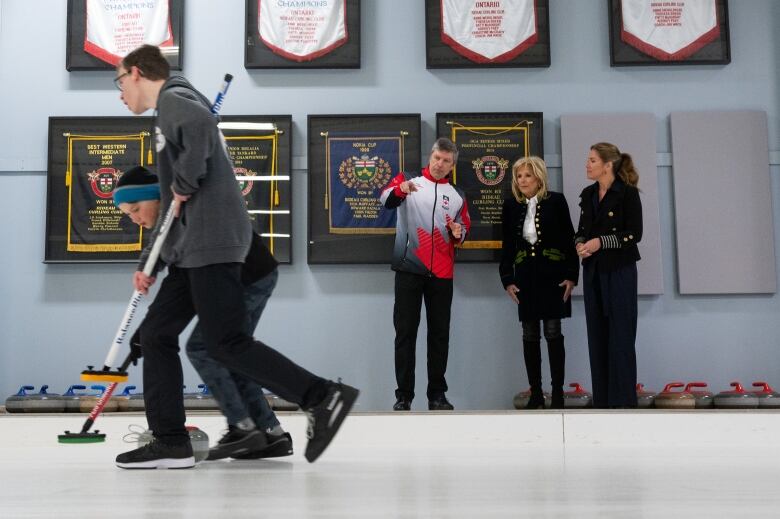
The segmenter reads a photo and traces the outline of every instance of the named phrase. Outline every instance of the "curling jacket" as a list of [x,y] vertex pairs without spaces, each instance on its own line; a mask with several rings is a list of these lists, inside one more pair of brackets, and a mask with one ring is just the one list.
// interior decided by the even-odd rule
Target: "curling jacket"
[[[455,247],[464,241],[470,228],[470,219],[465,196],[462,190],[450,184],[448,177],[435,181],[427,167],[422,170],[422,175],[412,175],[408,173],[399,173],[382,191],[380,199],[387,209],[397,208],[396,238],[393,253],[392,270],[400,271],[446,279],[452,279],[454,270]],[[453,220],[463,226],[460,240],[455,240],[447,224]],[[401,191],[400,183],[413,179],[418,191],[406,194]]]
[[602,247],[590,257],[583,260],[583,268],[597,268],[599,273],[611,272],[640,260],[637,244],[641,239],[643,229],[641,201],[638,188],[628,185],[617,177],[601,201],[598,198],[599,186],[598,181],[585,188],[580,195],[580,219],[574,242],[579,243],[598,237]]

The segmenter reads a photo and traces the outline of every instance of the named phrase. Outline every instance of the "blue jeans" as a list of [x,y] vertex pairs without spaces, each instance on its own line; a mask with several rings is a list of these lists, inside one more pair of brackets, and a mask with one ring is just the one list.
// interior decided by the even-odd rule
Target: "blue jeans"
[[[261,386],[247,377],[231,371],[209,355],[199,322],[186,343],[186,352],[192,364],[213,395],[230,425],[234,425],[249,416],[261,429],[271,428],[281,425],[265,399]],[[278,269],[245,288],[244,293],[247,316],[246,317],[247,333],[252,335],[267,303],[278,281]]]

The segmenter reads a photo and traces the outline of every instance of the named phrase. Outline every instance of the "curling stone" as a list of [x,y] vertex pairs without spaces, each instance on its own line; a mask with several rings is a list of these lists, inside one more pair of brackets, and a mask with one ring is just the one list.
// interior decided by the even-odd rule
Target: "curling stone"
[[82,397],[86,395],[85,393],[76,393],[76,390],[82,391],[87,388],[83,385],[78,384],[69,386],[65,393],[62,396],[65,412],[80,412],[80,402]]
[[639,383],[636,385],[637,401],[637,407],[644,409],[653,407],[656,393],[650,391],[646,391],[643,384]]
[[200,391],[192,393],[184,393],[183,397],[184,399],[184,408],[188,410],[219,410],[216,400],[210,392],[205,384],[199,384],[198,387]]
[[589,392],[585,391],[579,383],[570,383],[569,385],[573,390],[564,392],[564,408],[588,408],[592,407],[592,396]]
[[[83,394],[79,400],[79,411],[83,413],[90,413],[106,390],[105,385],[92,385],[90,388],[99,392],[95,394]],[[112,396],[106,403],[102,411],[103,413],[112,412],[116,412],[118,409],[118,404],[116,398]]]
[[714,396],[712,392],[704,390],[695,390],[692,388],[706,388],[707,384],[704,382],[692,382],[687,384],[684,391],[693,395],[695,399],[695,408],[699,409],[702,408],[712,408],[714,404]]
[[27,412],[27,403],[30,397],[25,391],[33,391],[34,387],[29,385],[25,385],[20,387],[19,391],[15,394],[8,397],[5,402],[6,413],[18,413]]
[[188,426],[185,427],[189,432],[194,458],[196,463],[203,461],[208,457],[209,451],[209,438],[207,434],[196,426]]
[[282,398],[270,393],[266,393],[265,397],[268,403],[272,410],[287,411],[295,411],[299,410],[299,406]]
[[759,407],[759,398],[754,393],[746,392],[738,381],[735,381],[730,384],[735,389],[730,391],[724,391],[716,395],[714,399],[714,405],[718,408],[741,409],[750,409]]
[[673,388],[684,388],[683,382],[674,382],[666,385],[662,391],[656,395],[654,402],[655,408],[666,409],[694,409],[696,405],[696,398],[691,394],[684,391],[672,391]]
[[151,442],[154,438],[151,430],[143,428],[143,427],[137,424],[130,424],[127,428],[131,431],[125,435],[123,439],[129,443],[133,441],[137,441],[137,447],[139,448]]
[[752,386],[760,388],[759,390],[751,392],[759,398],[759,408],[765,409],[780,408],[780,393],[775,392],[769,385],[768,383],[759,381],[752,384]]
[[[513,400],[513,404],[515,408],[521,410],[525,410],[528,403],[530,399],[531,393],[530,387],[528,390],[522,391],[515,395]],[[545,408],[549,408],[551,399],[551,395],[547,393],[543,393],[545,404]]]
[[[519,410],[524,409],[528,402],[530,398],[530,389],[528,390],[521,391],[514,396],[513,401],[513,406]],[[265,395],[269,400],[269,404],[270,406],[272,401],[271,398],[275,395]]]
[[127,385],[124,389],[120,394],[115,396],[117,404],[117,412],[128,412],[128,407],[129,401],[131,396],[133,396],[131,392],[137,387],[133,385]]
[[30,395],[29,396],[26,402],[26,412],[49,413],[61,413],[65,411],[65,401],[61,395],[47,392],[49,385],[43,385],[40,390],[39,393]]

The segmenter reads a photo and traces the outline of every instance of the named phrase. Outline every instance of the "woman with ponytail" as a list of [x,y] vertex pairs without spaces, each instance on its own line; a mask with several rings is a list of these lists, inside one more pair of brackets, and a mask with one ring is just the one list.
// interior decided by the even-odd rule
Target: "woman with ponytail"
[[575,246],[583,266],[583,285],[593,390],[594,408],[636,408],[637,401],[635,389],[637,378],[635,342],[637,326],[637,262],[640,258],[637,245],[642,235],[642,210],[638,186],[639,177],[630,155],[622,152],[614,145],[609,143],[598,143],[591,146],[586,165],[587,178],[595,182],[583,190],[580,196],[580,220],[575,237]]

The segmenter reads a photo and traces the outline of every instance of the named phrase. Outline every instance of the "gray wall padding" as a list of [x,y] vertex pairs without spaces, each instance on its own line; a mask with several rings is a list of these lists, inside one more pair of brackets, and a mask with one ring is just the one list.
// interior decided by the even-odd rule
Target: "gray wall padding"
[[[634,114],[581,114],[561,116],[562,172],[563,190],[569,205],[575,230],[579,220],[579,196],[583,188],[592,182],[586,178],[585,166],[591,145],[600,142],[612,142],[623,152],[629,153],[633,158],[640,177],[639,185],[643,210],[643,237],[638,246],[642,259],[638,263],[638,293],[644,295],[663,294],[663,272],[661,258],[657,168],[656,156],[656,123],[653,114],[638,113]],[[575,290],[575,294],[582,294],[581,284]]]
[[671,112],[671,126],[673,161],[673,176],[679,289],[681,294],[731,294],[776,293],[776,281],[771,184],[768,163],[768,145],[767,114],[762,111],[720,111],[716,112]]

